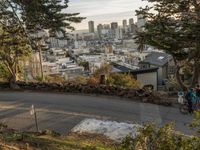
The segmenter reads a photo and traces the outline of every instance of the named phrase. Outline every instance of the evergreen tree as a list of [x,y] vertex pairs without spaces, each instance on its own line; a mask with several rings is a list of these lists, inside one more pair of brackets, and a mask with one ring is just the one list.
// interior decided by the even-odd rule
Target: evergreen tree
[[7,80],[9,80],[11,84],[14,83],[19,80],[20,66],[20,62],[24,60],[25,58],[29,56],[30,52],[30,48],[28,44],[26,39],[22,28],[16,23],[16,20],[10,19],[9,19],[0,25],[0,58],[1,70],[4,75],[5,72],[7,76]]
[[138,15],[141,14],[146,18],[147,22],[145,26],[145,31],[138,33],[138,39],[144,39],[145,44],[147,44],[163,50],[172,55],[174,59],[176,66],[176,77],[178,82],[183,89],[187,89],[187,87],[181,79],[180,70],[183,70],[186,66],[190,66],[192,74],[192,78],[190,86],[194,86],[198,79],[199,74],[200,56],[200,4],[199,0],[156,0],[148,0],[148,2],[153,2],[151,7],[146,6],[146,8],[142,8],[136,12]]
[[32,48],[32,50],[39,51],[40,57],[41,74],[43,79],[42,59],[41,58],[41,46],[42,48],[41,41],[41,37],[37,38],[33,37],[31,37],[31,34],[35,34],[41,31],[45,30],[49,32],[50,36],[54,36],[55,38],[58,33],[62,33],[63,38],[67,37],[66,31],[69,30],[74,30],[74,27],[70,24],[73,23],[79,23],[85,18],[81,17],[78,17],[79,13],[65,13],[67,8],[68,8],[68,0],[3,0],[0,2],[1,12],[3,13],[4,17],[7,16],[7,12],[9,11],[12,15],[18,22],[18,23],[21,27],[22,28],[29,43]]

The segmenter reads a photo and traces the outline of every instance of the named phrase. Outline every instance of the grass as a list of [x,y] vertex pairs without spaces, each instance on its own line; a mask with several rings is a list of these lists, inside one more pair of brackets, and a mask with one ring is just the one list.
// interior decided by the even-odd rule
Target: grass
[[30,133],[26,132],[22,133],[11,130],[3,129],[5,130],[0,130],[0,149],[3,150],[22,150],[20,149],[27,150],[115,150],[118,146],[112,141],[103,136],[99,135],[83,134],[78,134],[72,133],[68,135],[64,136],[61,136],[53,133],[53,134],[48,132],[38,133]]

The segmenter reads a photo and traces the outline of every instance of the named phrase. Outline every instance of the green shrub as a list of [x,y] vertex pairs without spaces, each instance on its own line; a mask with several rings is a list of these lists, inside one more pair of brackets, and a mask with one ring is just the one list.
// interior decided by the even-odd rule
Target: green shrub
[[139,88],[139,83],[134,79],[132,75],[128,74],[124,74],[114,73],[115,74],[110,74],[107,78],[106,82],[108,85],[123,86],[121,87],[132,88]]
[[40,76],[36,76],[35,79],[37,81],[42,82],[42,77]]
[[9,81],[11,77],[10,73],[9,72],[6,68],[5,65],[4,66],[1,62],[0,65],[0,80],[5,81]]
[[200,139],[199,137],[191,136],[186,136],[182,134],[177,133],[174,129],[173,124],[168,124],[161,128],[157,128],[155,125],[149,124],[140,130],[140,134],[138,135],[136,139],[134,139],[130,137],[125,138],[123,142],[122,141],[121,149],[126,150],[184,150],[199,150],[200,148]]
[[55,76],[45,76],[45,81],[48,82],[60,82],[60,83],[65,81],[63,77],[61,76],[57,76],[59,75]]
[[69,81],[77,84],[87,84],[88,82],[88,78],[87,77],[79,76],[74,79],[73,79]]
[[104,75],[107,75],[111,73],[112,67],[112,66],[108,64],[105,64],[103,65],[98,69],[94,72],[94,76],[97,78],[101,78],[100,77],[102,74]]

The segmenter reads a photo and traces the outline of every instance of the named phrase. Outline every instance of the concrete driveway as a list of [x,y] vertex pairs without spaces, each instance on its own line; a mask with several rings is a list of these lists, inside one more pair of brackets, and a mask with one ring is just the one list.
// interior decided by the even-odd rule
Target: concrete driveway
[[187,125],[191,122],[193,116],[189,115],[183,115],[180,113],[178,108],[172,107],[167,107],[150,104],[140,103],[126,100],[118,98],[98,97],[92,96],[70,95],[63,94],[43,93],[21,92],[0,92],[0,121],[8,125],[9,127],[20,130],[28,130],[33,131],[35,130],[34,117],[30,115],[30,108],[33,103],[35,105],[38,116],[39,127],[41,130],[46,129],[52,129],[60,133],[65,134],[71,130],[74,126],[80,123],[83,119],[88,118],[94,118],[104,120],[112,120],[121,122],[136,123],[140,124],[153,121],[158,125],[162,125],[170,122],[174,122],[176,124],[175,129],[183,132],[187,134],[193,133],[188,129]]

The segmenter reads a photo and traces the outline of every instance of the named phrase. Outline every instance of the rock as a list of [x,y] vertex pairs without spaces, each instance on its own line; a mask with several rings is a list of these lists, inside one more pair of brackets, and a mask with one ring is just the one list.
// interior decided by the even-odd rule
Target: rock
[[121,97],[125,96],[126,95],[126,91],[125,90],[121,90],[117,95]]
[[10,89],[15,90],[20,90],[21,89],[19,85],[16,83],[12,83],[11,81],[10,85]]
[[[143,89],[132,89],[120,87],[104,85],[84,84],[78,84],[70,82],[58,83],[37,82],[15,82],[17,83],[11,85],[10,88],[13,89],[18,90],[22,89],[27,90],[45,91],[73,93],[98,94],[97,95],[99,94],[111,96],[118,96],[126,98],[129,98],[135,101],[139,101],[147,103],[152,103],[161,105],[170,106],[172,105],[172,103],[168,98],[168,94],[165,92],[153,92],[153,93],[146,91]],[[0,83],[0,89],[5,89],[9,87],[9,83]],[[164,97],[165,99],[162,98]]]

